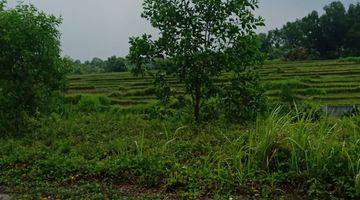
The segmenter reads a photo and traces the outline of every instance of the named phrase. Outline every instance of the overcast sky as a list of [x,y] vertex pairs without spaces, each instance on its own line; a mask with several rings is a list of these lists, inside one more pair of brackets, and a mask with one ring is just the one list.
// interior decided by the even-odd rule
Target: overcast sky
[[[128,53],[128,37],[138,35],[145,33],[154,33],[149,24],[140,17],[142,0],[27,0],[24,2],[31,2],[39,8],[49,13],[62,16],[63,20],[63,24],[60,28],[62,33],[62,49],[64,55],[68,55],[76,59],[86,60],[94,57],[105,58],[113,55],[124,56]],[[321,12],[323,7],[332,0],[260,0],[260,9],[256,12],[265,18],[267,26],[261,30],[262,32],[279,27],[288,21],[292,21],[302,17],[314,10]],[[341,0],[347,6],[351,3],[355,3],[360,2],[360,0]],[[9,5],[12,6],[16,5],[17,0],[9,0]]]

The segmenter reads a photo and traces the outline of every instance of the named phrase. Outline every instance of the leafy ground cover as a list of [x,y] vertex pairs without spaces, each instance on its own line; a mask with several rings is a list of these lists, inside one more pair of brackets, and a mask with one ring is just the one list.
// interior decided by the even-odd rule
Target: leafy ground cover
[[17,199],[156,199],[197,199],[201,198],[226,199],[280,199],[328,199],[333,198],[356,199],[359,191],[360,178],[360,137],[359,133],[360,117],[340,118],[322,117],[318,120],[301,114],[284,114],[276,110],[266,118],[260,119],[253,125],[232,125],[222,121],[205,124],[198,128],[188,123],[186,110],[174,113],[165,120],[150,117],[153,111],[151,106],[134,106],[127,108],[116,106],[109,106],[109,102],[101,97],[91,96],[84,100],[80,100],[78,105],[67,107],[62,115],[54,114],[33,122],[34,131],[22,136],[10,136],[0,139],[0,178],[1,192],[10,194]]

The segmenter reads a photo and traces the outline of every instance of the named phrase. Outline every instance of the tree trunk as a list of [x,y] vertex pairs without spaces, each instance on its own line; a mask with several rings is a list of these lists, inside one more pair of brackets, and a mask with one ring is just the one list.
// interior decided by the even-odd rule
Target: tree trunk
[[200,117],[201,101],[201,90],[200,85],[196,87],[195,96],[194,113],[195,120],[198,124],[200,121]]

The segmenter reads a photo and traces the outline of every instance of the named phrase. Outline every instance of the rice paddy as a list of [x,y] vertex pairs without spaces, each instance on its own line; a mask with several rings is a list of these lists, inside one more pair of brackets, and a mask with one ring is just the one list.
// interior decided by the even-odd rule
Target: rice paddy
[[[323,105],[354,105],[360,103],[360,64],[353,62],[340,62],[336,60],[330,60],[326,61],[313,61],[291,62],[270,62],[265,64],[260,70],[260,75],[264,85],[267,90],[266,95],[272,100],[277,101],[279,96],[282,85],[291,85],[293,92],[298,99],[305,101],[311,101]],[[155,96],[153,86],[153,80],[151,76],[143,76],[135,77],[129,72],[123,73],[107,73],[97,74],[75,75],[70,76],[70,85],[68,95],[87,94],[91,94],[106,95],[111,99],[112,103],[125,106],[142,104],[146,104],[155,100]],[[168,78],[169,82],[176,93],[182,93],[182,85],[173,78]],[[226,81],[227,73],[221,79],[221,81]]]

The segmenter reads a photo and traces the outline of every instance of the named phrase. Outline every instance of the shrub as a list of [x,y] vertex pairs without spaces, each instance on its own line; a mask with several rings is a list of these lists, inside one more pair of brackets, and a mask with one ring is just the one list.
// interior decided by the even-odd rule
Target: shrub
[[69,70],[69,66],[60,56],[60,33],[58,30],[61,20],[51,15],[38,11],[35,7],[27,5],[20,5],[8,10],[0,10],[0,44],[1,48],[0,55],[0,114],[0,132],[21,132],[21,129],[27,124],[23,120],[29,117],[34,117],[40,112],[49,110],[49,101],[54,95],[54,91],[65,89],[66,83],[65,75]]
[[264,89],[260,83],[258,78],[256,74],[249,74],[244,76],[240,75],[233,78],[230,85],[224,89],[222,96],[222,107],[224,111],[225,116],[229,121],[234,122],[245,122],[253,121],[260,115],[266,112],[267,108],[267,104],[266,99],[264,95]]

